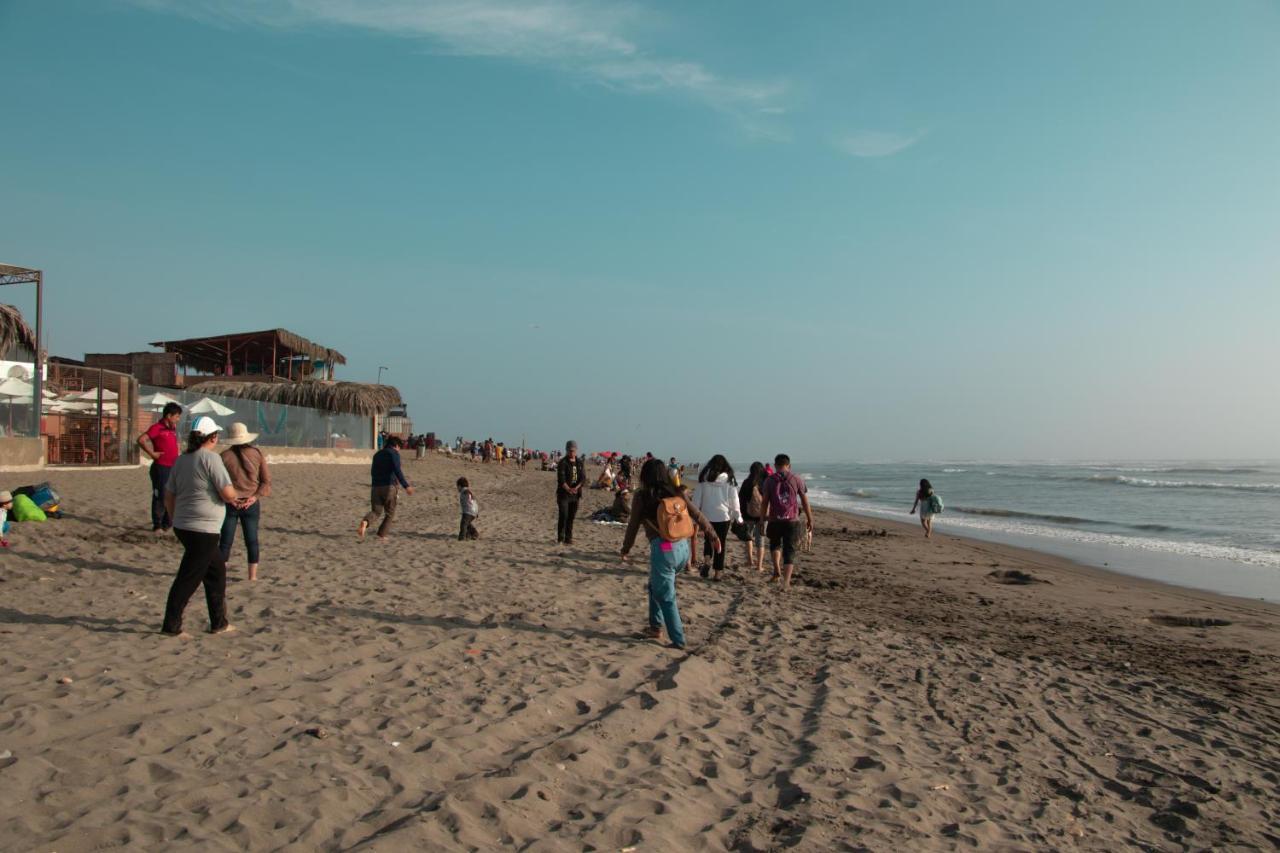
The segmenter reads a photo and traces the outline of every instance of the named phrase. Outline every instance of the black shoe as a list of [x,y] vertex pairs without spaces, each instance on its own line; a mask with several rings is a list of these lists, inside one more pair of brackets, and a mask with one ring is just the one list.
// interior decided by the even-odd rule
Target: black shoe
[[705,579],[709,577],[710,572],[710,568],[706,565],[699,566],[699,574],[701,578]]

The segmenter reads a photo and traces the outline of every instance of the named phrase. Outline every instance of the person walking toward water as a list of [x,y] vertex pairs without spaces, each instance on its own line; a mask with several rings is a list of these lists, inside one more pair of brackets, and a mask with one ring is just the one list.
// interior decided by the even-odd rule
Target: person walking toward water
[[762,573],[764,568],[764,505],[763,486],[767,476],[764,464],[758,461],[752,463],[748,476],[739,492],[739,505],[745,522],[747,537],[745,544],[748,565],[754,565],[758,573]]
[[220,536],[220,549],[224,562],[229,560],[238,523],[243,530],[248,564],[248,581],[256,581],[259,564],[259,528],[261,505],[259,500],[271,494],[271,477],[264,454],[252,443],[258,436],[249,432],[244,422],[234,422],[226,438],[227,448],[220,455],[230,477],[238,499],[226,505],[225,517]]
[[377,530],[379,540],[385,539],[390,528],[395,514],[399,487],[403,487],[407,495],[414,495],[414,490],[403,474],[398,450],[402,443],[398,436],[387,436],[384,447],[373,456],[371,467],[371,510],[360,522],[358,528],[358,539],[363,540],[369,526],[381,515],[383,519]]
[[806,517],[805,534],[811,534],[813,529],[812,511],[807,498],[807,487],[803,480],[792,473],[789,456],[785,454],[778,454],[774,459],[775,472],[765,481],[764,496],[764,517],[774,568],[770,580],[779,579],[781,590],[789,592],[794,568],[794,556],[800,533],[799,511],[802,506]]
[[165,486],[179,454],[179,445],[176,429],[181,417],[182,407],[173,401],[164,405],[161,419],[147,429],[137,440],[138,447],[152,460],[149,473],[152,490],[151,512],[153,533],[168,531],[172,525],[171,516],[165,512]]
[[461,516],[458,538],[459,542],[469,539],[479,539],[479,534],[474,524],[479,512],[478,502],[471,489],[467,478],[461,477],[456,481],[459,497]]
[[721,546],[715,549],[713,537],[707,537],[704,541],[703,563],[700,567],[700,576],[706,578],[710,571],[712,580],[719,581],[724,567],[726,553],[723,547],[732,523],[740,523],[743,519],[735,474],[724,455],[716,454],[701,470],[693,494],[693,503],[712,525]]
[[625,563],[642,524],[650,545],[650,568],[648,584],[648,627],[644,635],[651,639],[658,639],[665,626],[671,649],[685,649],[686,640],[677,604],[675,584],[676,574],[688,567],[691,553],[689,539],[698,525],[717,552],[723,547],[712,525],[696,508],[685,501],[682,492],[671,483],[664,463],[658,459],[649,459],[641,469],[639,488],[633,500],[631,515],[620,553],[621,560]]
[[199,586],[203,585],[210,619],[210,632],[215,634],[234,630],[227,620],[225,603],[226,565],[219,546],[221,530],[226,517],[226,504],[236,501],[237,495],[229,474],[220,456],[214,451],[221,428],[212,418],[205,416],[197,419],[189,436],[186,452],[176,460],[166,483],[164,496],[165,510],[173,522],[174,532],[184,548],[184,554],[167,598],[162,633],[172,636],[187,637],[182,628],[184,610],[191,596]]
[[584,460],[578,456],[578,444],[574,441],[568,441],[566,445],[565,455],[557,465],[557,504],[558,508],[557,531],[557,543],[568,545],[573,544],[573,525],[583,488],[586,482],[585,465]]
[[941,511],[941,502],[927,479],[921,479],[910,514],[915,514],[918,507],[921,524],[927,538],[931,538],[933,516]]

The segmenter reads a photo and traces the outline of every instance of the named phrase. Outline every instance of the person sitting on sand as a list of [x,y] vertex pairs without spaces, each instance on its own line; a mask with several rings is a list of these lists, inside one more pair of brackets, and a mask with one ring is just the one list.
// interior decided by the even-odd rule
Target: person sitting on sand
[[0,547],[9,548],[8,532],[10,528],[10,524],[8,517],[13,508],[13,496],[9,490],[0,491]]
[[631,495],[629,487],[624,485],[619,487],[615,494],[613,502],[609,510],[614,519],[621,522],[625,522],[629,520],[631,509]]
[[226,567],[220,548],[220,535],[226,516],[226,505],[238,499],[230,476],[221,458],[215,451],[221,428],[211,417],[203,416],[196,420],[188,437],[187,449],[175,462],[165,484],[164,501],[166,514],[172,519],[174,532],[184,548],[183,557],[168,595],[162,629],[165,635],[187,637],[182,628],[184,610],[192,594],[203,583],[210,620],[210,632],[215,634],[234,630],[227,620],[225,603]]
[[358,528],[358,539],[363,540],[369,526],[382,514],[383,518],[377,531],[378,539],[384,540],[391,526],[395,514],[398,494],[398,486],[403,487],[407,495],[413,495],[414,490],[403,474],[398,449],[402,443],[400,437],[392,435],[386,439],[385,446],[374,455],[371,466],[371,510],[360,522]]
[[928,479],[920,479],[919,487],[915,495],[915,500],[909,514],[915,514],[918,507],[920,521],[926,537],[931,538],[933,518],[935,511],[934,491]]
[[[633,500],[632,511],[620,553],[621,560],[625,563],[642,523],[650,546],[650,566],[648,586],[648,625],[645,636],[651,639],[659,638],[665,625],[671,649],[685,649],[686,640],[677,604],[675,584],[676,574],[688,568],[691,552],[689,538],[663,539],[662,524],[669,524],[683,512],[704,533],[717,551],[723,547],[709,521],[693,506],[683,499],[683,492],[671,483],[664,463],[658,459],[651,459],[641,468],[640,487]],[[659,520],[660,509],[664,520]]]
[[789,591],[794,570],[794,556],[800,533],[799,511],[802,506],[806,517],[805,526],[806,534],[811,534],[813,529],[813,515],[807,496],[807,488],[803,480],[791,472],[790,458],[785,454],[778,454],[774,459],[775,473],[766,479],[764,491],[764,517],[774,568],[771,580],[778,580],[783,591]]
[[460,477],[456,482],[459,497],[461,517],[458,537],[459,541],[479,539],[479,534],[474,524],[479,512],[479,506],[466,477]]

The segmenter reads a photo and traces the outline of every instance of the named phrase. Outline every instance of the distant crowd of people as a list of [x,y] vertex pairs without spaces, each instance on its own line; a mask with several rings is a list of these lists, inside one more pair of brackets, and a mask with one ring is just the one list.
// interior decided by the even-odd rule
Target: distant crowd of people
[[[626,455],[600,454],[601,474],[589,485],[585,460],[576,442],[568,441],[563,452],[509,451],[503,442],[458,440],[451,450],[475,461],[522,465],[535,458],[556,474],[556,543],[565,546],[574,545],[574,523],[586,488],[611,489],[614,502],[596,518],[627,524],[619,554],[625,564],[642,529],[649,545],[648,623],[642,635],[658,639],[664,630],[671,648],[684,649],[686,642],[676,596],[676,575],[691,568],[700,535],[703,546],[698,568],[701,578],[722,579],[730,534],[743,543],[746,565],[763,574],[767,552],[772,575],[783,592],[791,589],[798,552],[812,546],[813,514],[804,480],[792,472],[790,457],[778,453],[770,465],[755,461],[741,484],[724,454],[713,455],[705,465],[681,466],[673,457],[666,463],[649,452],[637,461]],[[231,631],[225,604],[227,565],[238,527],[243,533],[250,581],[258,579],[260,500],[271,495],[271,477],[266,458],[243,423],[233,423],[224,440],[222,427],[207,416],[196,419],[180,454],[177,432],[182,407],[170,402],[159,420],[137,440],[150,460],[152,530],[160,534],[172,529],[185,550],[167,599],[162,632],[183,637],[183,613],[192,595],[203,585],[213,634]],[[404,472],[400,452],[406,443],[400,436],[382,434],[371,464],[370,510],[359,521],[356,534],[361,541],[376,522],[376,536],[386,538],[395,518],[399,493],[415,494]],[[459,513],[458,540],[478,540],[479,501],[466,476],[456,480]],[[931,536],[933,518],[943,506],[928,480],[921,480],[911,512],[919,512],[925,536]],[[697,480],[688,483],[686,473],[697,472]]]

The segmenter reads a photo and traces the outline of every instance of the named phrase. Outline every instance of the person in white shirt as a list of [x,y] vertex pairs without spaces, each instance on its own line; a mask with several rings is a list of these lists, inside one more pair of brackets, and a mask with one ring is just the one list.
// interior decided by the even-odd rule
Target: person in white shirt
[[[698,482],[694,490],[692,502],[707,519],[715,530],[720,542],[724,542],[732,524],[743,522],[736,478],[732,468],[724,456],[717,453],[700,469]],[[707,542],[704,548],[704,561],[700,568],[700,575],[705,579],[710,573],[712,580],[719,581],[724,567],[725,549],[713,549],[712,543]]]

